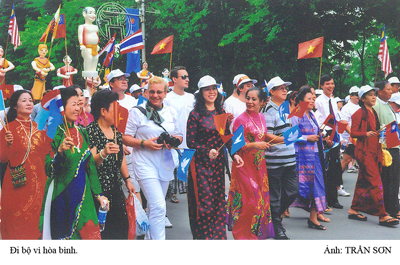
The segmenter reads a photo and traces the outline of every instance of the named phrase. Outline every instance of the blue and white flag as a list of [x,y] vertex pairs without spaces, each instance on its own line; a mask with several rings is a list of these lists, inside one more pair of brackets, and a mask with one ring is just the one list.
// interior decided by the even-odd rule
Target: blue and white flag
[[48,106],[49,110],[46,110],[41,107],[37,115],[34,120],[37,124],[38,130],[46,130],[47,128],[47,136],[49,136],[53,140],[56,133],[58,125],[62,124],[63,123],[63,119],[60,110],[56,101],[57,100],[53,100],[49,102]]
[[285,101],[279,106],[278,110],[280,119],[285,123],[286,123],[286,117],[288,117],[284,114],[290,114],[290,108],[289,101]]
[[187,180],[187,175],[188,169],[194,154],[196,150],[194,149],[188,149],[184,148],[183,151],[182,155],[179,158],[179,165],[177,169],[177,175],[178,179],[186,182]]
[[143,105],[142,104],[147,102],[149,100],[141,95],[140,94],[137,102],[137,106]]
[[231,154],[232,155],[242,148],[242,147],[246,145],[245,139],[244,136],[244,130],[243,125],[239,125],[241,126],[234,132],[232,139],[232,143]]
[[302,137],[302,134],[300,130],[298,125],[296,125],[285,132],[281,135],[284,137],[284,141],[286,145],[289,145],[295,142],[300,138]]
[[5,107],[3,95],[2,91],[0,89],[0,111],[6,110],[5,109]]

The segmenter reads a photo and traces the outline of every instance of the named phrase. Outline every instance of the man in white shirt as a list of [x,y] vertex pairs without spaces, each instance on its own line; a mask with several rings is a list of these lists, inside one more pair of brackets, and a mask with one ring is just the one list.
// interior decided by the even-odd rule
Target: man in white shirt
[[[172,107],[177,112],[180,125],[183,136],[182,142],[179,146],[179,148],[187,148],[186,140],[187,124],[189,113],[193,110],[195,101],[194,95],[185,91],[189,86],[189,76],[187,71],[184,66],[175,66],[171,71],[170,76],[174,86],[172,91],[168,92],[166,97],[163,102],[168,106]],[[180,189],[182,193],[186,192],[186,185],[181,181],[178,182],[176,169],[175,169],[174,173],[174,177],[172,190],[171,201],[176,203],[179,202],[176,196],[177,190],[178,189],[177,185],[180,184]]]
[[[333,208],[342,209],[343,207],[338,200],[338,191],[343,183],[342,176],[342,172],[340,160],[340,144],[332,148],[333,143],[326,138],[332,133],[332,128],[326,125],[325,131],[324,148],[329,150],[326,154],[325,163],[326,167],[326,174],[325,189],[328,206]],[[321,126],[330,113],[330,109],[331,107],[337,121],[340,121],[340,117],[338,114],[337,103],[333,95],[335,84],[333,79],[330,75],[326,74],[321,76],[320,83],[323,93],[316,99],[315,106],[316,109],[315,116],[318,122],[319,126]]]
[[[233,83],[236,85],[237,89],[236,88],[237,94],[239,96],[236,97],[233,95],[226,99],[224,103],[224,108],[227,113],[232,113],[234,117],[235,118],[242,114],[246,109],[245,96],[245,95],[249,88],[253,87],[256,82],[257,84],[257,80],[251,79],[246,75],[244,74],[240,74],[236,76],[235,77]],[[232,131],[234,120],[232,120],[230,128]]]
[[[351,116],[361,107],[357,104],[359,100],[358,93],[360,89],[356,86],[350,87],[349,93],[350,99],[348,103],[342,108],[341,113],[341,120],[347,122],[348,126],[345,130],[341,136],[343,143],[346,146],[343,154],[343,158],[341,162],[342,172],[344,172],[346,168],[350,163],[350,162],[354,161],[354,152],[355,148],[354,144],[349,141],[350,135],[351,125],[352,121],[351,120]],[[355,172],[354,164],[353,162],[352,168],[349,169],[348,172]],[[341,190],[339,190],[339,195],[344,196],[348,195],[341,194]]]

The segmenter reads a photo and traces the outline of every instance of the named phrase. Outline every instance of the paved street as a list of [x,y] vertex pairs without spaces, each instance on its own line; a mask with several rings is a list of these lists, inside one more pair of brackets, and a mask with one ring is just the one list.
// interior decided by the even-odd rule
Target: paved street
[[[345,172],[343,176],[345,190],[350,193],[350,197],[339,197],[339,202],[345,207],[342,209],[334,209],[329,213],[324,215],[332,220],[330,223],[321,223],[327,228],[324,232],[313,229],[309,229],[307,225],[307,220],[310,214],[301,209],[295,208],[290,208],[290,218],[284,218],[283,223],[284,227],[287,231],[287,236],[292,240],[387,240],[400,240],[400,226],[393,228],[384,227],[378,225],[378,217],[367,215],[368,219],[366,222],[362,222],[348,219],[348,210],[351,204],[355,185],[358,173],[349,173]],[[174,239],[183,240],[191,240],[192,237],[189,225],[187,199],[186,194],[178,194],[179,203],[173,203],[167,199],[167,214],[174,227],[166,229],[166,236],[168,240]],[[232,233],[228,231],[228,239],[233,240]],[[229,186],[229,181],[227,181],[226,189],[228,192]]]

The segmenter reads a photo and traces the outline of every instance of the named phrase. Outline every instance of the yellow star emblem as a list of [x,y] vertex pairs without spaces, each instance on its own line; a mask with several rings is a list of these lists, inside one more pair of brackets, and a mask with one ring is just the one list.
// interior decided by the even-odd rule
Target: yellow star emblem
[[6,94],[9,94],[10,90],[6,89],[4,90]]
[[316,47],[314,47],[310,45],[310,46],[307,51],[307,54],[313,53],[313,52],[315,48]]
[[219,134],[224,135],[224,131],[223,128],[220,128],[219,130]]
[[160,50],[164,49],[166,44],[164,43],[162,43],[159,48],[159,50]]

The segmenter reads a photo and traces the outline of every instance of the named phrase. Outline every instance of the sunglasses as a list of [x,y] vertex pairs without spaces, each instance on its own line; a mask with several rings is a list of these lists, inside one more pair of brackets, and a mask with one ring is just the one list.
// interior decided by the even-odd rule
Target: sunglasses
[[178,76],[178,78],[181,77],[182,80],[186,80],[184,79],[189,78],[189,75],[182,75],[182,76]]

